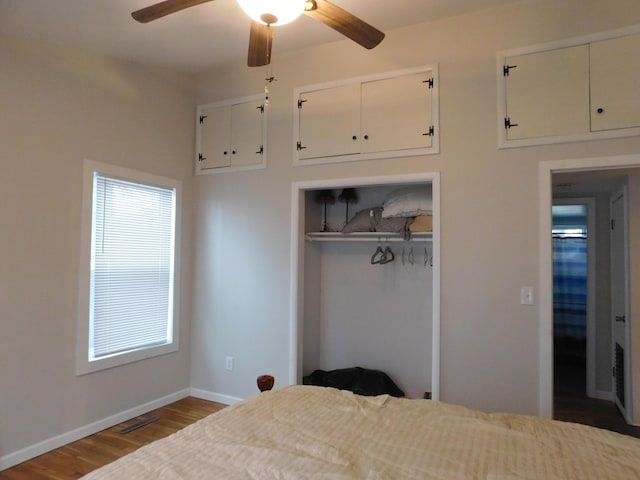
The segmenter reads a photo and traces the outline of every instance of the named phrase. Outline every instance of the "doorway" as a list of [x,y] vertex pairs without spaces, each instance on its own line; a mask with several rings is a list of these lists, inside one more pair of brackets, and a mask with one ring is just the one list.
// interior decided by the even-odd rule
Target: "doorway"
[[[540,167],[540,195],[541,212],[540,223],[541,227],[540,248],[541,261],[540,274],[541,281],[540,306],[540,415],[554,418],[554,359],[553,330],[553,248],[548,236],[552,228],[552,198],[556,200],[559,189],[566,188],[564,197],[599,196],[598,215],[606,215],[605,225],[609,222],[609,201],[615,186],[619,186],[620,179],[630,175],[637,175],[640,171],[640,155],[632,155],[620,157],[612,157],[541,162]],[[594,397],[596,402],[605,401],[606,406],[613,406],[613,385],[611,374],[613,360],[612,352],[611,333],[607,336],[600,327],[603,320],[611,325],[611,298],[604,302],[600,302],[602,291],[610,290],[610,277],[606,284],[598,283],[597,299],[599,303],[596,314],[597,321],[593,346],[597,353],[595,387],[589,396]],[[601,270],[605,268],[609,273],[610,250],[608,246],[604,253],[598,247],[598,258],[596,262]],[[608,244],[610,233],[607,228],[603,231],[599,228],[597,232],[602,244]],[[589,388],[589,375],[586,375],[587,385],[583,399],[592,400],[585,395]],[[602,361],[603,352],[608,361]]]

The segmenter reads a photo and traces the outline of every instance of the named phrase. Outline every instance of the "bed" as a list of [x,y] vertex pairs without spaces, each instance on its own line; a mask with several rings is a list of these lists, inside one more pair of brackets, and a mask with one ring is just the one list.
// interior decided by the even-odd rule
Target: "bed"
[[263,393],[220,411],[164,439],[155,442],[85,476],[84,480],[161,479],[292,479],[323,478],[336,480],[357,479],[375,480],[392,479],[472,479],[503,480],[526,479],[562,480],[573,479],[623,480],[640,479],[640,439],[586,426],[512,414],[489,414],[437,401],[399,398],[386,395],[367,397],[327,387],[307,386],[292,386]]

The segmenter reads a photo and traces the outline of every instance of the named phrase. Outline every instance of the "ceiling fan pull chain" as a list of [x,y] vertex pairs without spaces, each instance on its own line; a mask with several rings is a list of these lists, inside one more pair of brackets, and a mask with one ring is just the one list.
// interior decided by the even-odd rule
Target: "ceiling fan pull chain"
[[264,90],[265,94],[265,106],[269,106],[269,84],[277,80],[273,75],[272,70],[271,64],[269,63],[266,67],[267,72],[266,74]]

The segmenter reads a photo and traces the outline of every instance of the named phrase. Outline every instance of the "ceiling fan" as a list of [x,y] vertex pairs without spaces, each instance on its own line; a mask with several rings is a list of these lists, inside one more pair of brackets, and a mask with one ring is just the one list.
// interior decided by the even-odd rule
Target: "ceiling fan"
[[[282,25],[293,20],[303,13],[323,23],[364,47],[370,49],[378,45],[383,39],[385,34],[352,14],[326,0],[238,0],[239,4],[252,20],[250,31],[248,54],[248,66],[252,67],[268,65],[271,59],[272,27]],[[139,22],[146,23],[176,12],[214,0],[165,0],[133,12],[132,17]]]

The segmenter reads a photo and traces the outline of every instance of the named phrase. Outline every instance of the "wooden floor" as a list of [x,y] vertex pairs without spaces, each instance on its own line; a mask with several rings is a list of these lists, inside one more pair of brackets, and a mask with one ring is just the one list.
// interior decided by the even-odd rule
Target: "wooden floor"
[[[137,449],[153,441],[167,436],[204,417],[225,407],[226,405],[189,397],[184,399],[83,439],[77,441],[24,463],[0,472],[0,480],[65,480],[76,479]],[[158,416],[158,420],[125,434],[119,433],[121,429],[153,416]]]
[[584,424],[640,438],[640,427],[628,425],[614,403],[610,401],[593,399],[586,396],[586,370],[584,365],[573,363],[560,364],[556,362],[554,369],[554,419]]

